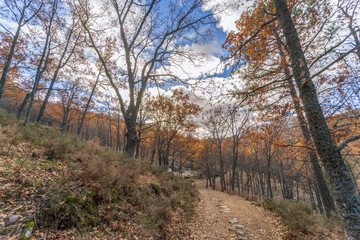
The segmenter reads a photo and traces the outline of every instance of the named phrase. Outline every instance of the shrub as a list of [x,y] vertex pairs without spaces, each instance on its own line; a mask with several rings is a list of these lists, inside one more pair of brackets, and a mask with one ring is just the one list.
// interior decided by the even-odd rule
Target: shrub
[[298,202],[294,200],[275,200],[268,198],[264,200],[264,208],[273,212],[274,212],[280,216],[283,223],[287,225],[291,230],[303,232],[307,232],[310,226],[314,225],[316,221],[316,217],[313,212],[312,208],[309,204],[302,201]]
[[20,128],[20,132],[22,136],[23,140],[33,143],[33,145],[43,148],[45,156],[50,160],[72,160],[73,156],[78,150],[82,143],[79,139],[73,136],[64,136],[58,131],[50,127],[44,126],[34,123],[29,123],[29,124]]
[[0,126],[0,155],[3,151],[5,152],[13,145],[17,144],[18,140],[18,136],[16,132],[16,128],[15,127],[11,125],[6,125],[8,126]]
[[198,192],[191,182],[179,178],[160,167],[156,167],[139,159],[131,159],[124,153],[100,146],[97,141],[83,141],[75,137],[62,135],[59,131],[52,128],[33,123],[24,126],[14,117],[0,111],[0,148],[3,142],[8,144],[10,136],[16,136],[16,139],[25,143],[31,153],[33,149],[40,153],[38,158],[31,158],[34,164],[43,157],[53,161],[54,165],[59,160],[66,160],[61,165],[65,170],[60,174],[49,175],[50,179],[46,184],[45,196],[42,200],[39,213],[37,219],[41,227],[60,229],[70,229],[75,227],[82,232],[90,230],[101,222],[113,231],[126,231],[128,224],[135,224],[140,234],[165,237],[168,227],[173,220],[179,222],[192,216],[198,199]]

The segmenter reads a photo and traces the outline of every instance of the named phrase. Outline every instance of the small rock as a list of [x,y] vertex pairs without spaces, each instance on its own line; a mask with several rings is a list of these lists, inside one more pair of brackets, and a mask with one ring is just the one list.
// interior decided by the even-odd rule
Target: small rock
[[235,218],[228,221],[230,222],[228,223],[233,224],[237,224],[238,222],[239,221]]
[[228,229],[231,231],[237,231],[237,228],[233,226],[232,226]]
[[6,226],[10,225],[16,222],[20,217],[19,215],[12,215],[4,219],[5,223],[5,227]]
[[231,231],[236,231],[234,232],[241,230],[245,229],[244,228],[244,226],[243,225],[235,224],[236,225],[232,225],[229,229]]
[[245,233],[244,233],[240,231],[239,231],[237,232],[236,233],[237,237],[240,238],[246,238],[246,237]]
[[242,229],[240,230],[244,229],[244,226],[239,224],[236,224],[232,226],[235,227],[237,229]]
[[48,171],[52,172],[56,172],[57,173],[61,171],[55,167],[51,167],[47,169],[49,170]]

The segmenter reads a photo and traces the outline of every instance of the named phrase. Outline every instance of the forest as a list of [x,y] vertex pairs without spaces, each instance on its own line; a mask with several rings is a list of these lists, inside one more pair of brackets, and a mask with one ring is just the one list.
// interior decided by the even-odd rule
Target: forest
[[[0,236],[6,239],[335,239],[360,240],[360,2],[356,0],[141,0],[0,0],[0,220]],[[209,193],[220,199],[245,199],[255,211],[258,205],[274,218],[278,217],[286,232],[280,237],[261,235],[239,219],[245,231],[234,225],[236,238],[209,233],[208,237],[195,235],[202,209],[208,201],[222,212],[225,203],[212,203]]]

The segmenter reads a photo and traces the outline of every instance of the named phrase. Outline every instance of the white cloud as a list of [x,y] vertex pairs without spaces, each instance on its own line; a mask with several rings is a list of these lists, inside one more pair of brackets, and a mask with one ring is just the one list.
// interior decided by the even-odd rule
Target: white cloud
[[246,10],[246,9],[252,5],[253,1],[247,0],[230,0],[226,1],[220,0],[206,0],[203,9],[206,10],[211,10],[214,15],[214,16],[218,21],[218,27],[223,28],[224,32],[228,33],[234,30],[236,30],[236,26],[235,21],[240,18],[241,13]]

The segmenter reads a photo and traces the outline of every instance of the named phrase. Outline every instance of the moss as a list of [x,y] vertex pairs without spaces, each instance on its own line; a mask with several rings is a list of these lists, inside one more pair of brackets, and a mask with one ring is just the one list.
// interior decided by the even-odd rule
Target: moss
[[66,200],[66,203],[71,204],[78,204],[82,205],[85,203],[78,197],[76,197],[67,195],[65,196]]
[[32,221],[28,223],[24,226],[23,231],[20,237],[20,240],[25,240],[30,239],[32,233],[35,226],[35,225],[34,221]]

